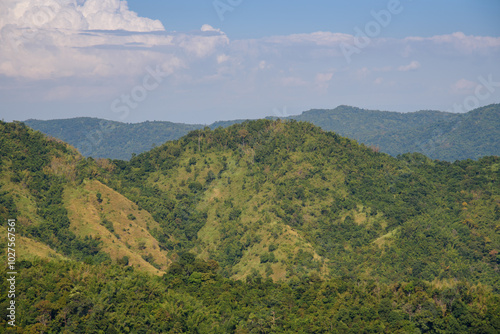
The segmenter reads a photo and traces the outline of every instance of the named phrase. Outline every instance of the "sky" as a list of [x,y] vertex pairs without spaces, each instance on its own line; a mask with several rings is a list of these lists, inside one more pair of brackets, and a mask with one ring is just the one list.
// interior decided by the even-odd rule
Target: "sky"
[[0,12],[0,118],[4,120],[51,119],[90,116],[131,123],[156,120],[207,124],[220,120],[291,115],[318,108],[333,109],[341,104],[363,108],[403,112],[432,109],[453,112],[462,112],[500,101],[500,0],[383,0],[312,0],[306,1],[284,0],[129,0],[1,0]]

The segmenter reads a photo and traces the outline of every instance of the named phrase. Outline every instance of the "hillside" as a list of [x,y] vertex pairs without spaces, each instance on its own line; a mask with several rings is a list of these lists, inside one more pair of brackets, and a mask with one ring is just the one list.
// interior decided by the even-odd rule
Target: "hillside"
[[[130,332],[211,332],[215,333],[258,332],[294,333],[425,332],[463,333],[472,332],[496,333],[500,328],[500,282],[498,274],[500,242],[500,158],[493,157],[449,163],[431,160],[420,154],[404,154],[397,159],[305,122],[258,120],[223,128],[196,130],[178,140],[168,142],[128,161],[84,158],[66,143],[47,138],[19,123],[0,123],[0,213],[3,222],[16,216],[19,236],[37,251],[37,256],[25,254],[19,247],[19,291],[29,291],[19,296],[18,303],[25,311],[18,326],[31,331]],[[0,296],[0,305],[5,311],[6,295]]]
[[[166,268],[169,262],[165,251],[160,250],[157,242],[148,231],[159,226],[147,212],[141,212],[136,205],[96,180],[91,180],[81,174],[98,172],[99,165],[86,160],[73,148],[66,144],[53,139],[46,139],[40,132],[34,132],[22,124],[16,123],[2,124],[1,126],[0,151],[0,213],[3,220],[13,217],[17,218],[19,231],[22,236],[20,248],[29,252],[20,251],[21,259],[31,259],[34,254],[42,258],[67,258],[94,263],[100,263],[109,260],[126,262],[155,274],[164,274],[161,270]],[[107,167],[106,161],[98,161],[102,166]]]
[[[499,248],[500,239],[494,231],[499,221],[493,210],[498,210],[499,189],[494,185],[498,177],[498,158],[491,157],[480,160],[452,164],[436,162],[417,154],[403,156],[398,160],[306,123],[261,120],[236,125],[223,129],[196,131],[178,141],[168,143],[132,159],[129,164],[116,161],[120,176],[112,186],[150,212],[176,240],[176,245],[166,241],[165,247],[177,250],[188,248],[201,257],[215,259],[230,277],[238,278],[256,271],[274,278],[299,276],[314,271],[323,276],[338,276],[347,273],[360,277],[376,276],[388,281],[404,277],[426,279],[459,277],[484,280],[492,283],[494,264],[490,262],[488,253]],[[484,260],[480,276],[465,274],[465,268],[471,267],[471,253]],[[432,244],[433,252],[427,253],[421,249]],[[473,231],[463,222],[474,220]],[[455,245],[453,250],[448,248],[450,241]]]
[[[315,272],[322,277],[340,276],[346,273],[360,277],[376,276],[388,282],[400,278],[462,278],[490,284],[498,284],[493,275],[495,259],[488,254],[500,248],[500,239],[495,232],[498,222],[498,157],[452,163],[433,161],[419,154],[404,155],[396,159],[309,124],[300,122],[260,120],[234,125],[228,128],[198,130],[133,158],[130,162],[86,159],[65,144],[49,139],[16,123],[3,125],[9,135],[3,139],[2,188],[7,204],[3,212],[15,209],[26,226],[26,236],[45,243],[61,254],[81,260],[98,254],[115,261],[127,256],[132,263],[148,266],[144,259],[162,270],[180,253],[189,251],[203,259],[217,261],[225,276],[237,279],[256,273],[278,280]],[[408,256],[432,238],[433,252]],[[477,274],[464,270],[477,261],[481,264]],[[427,226],[425,234],[418,226]],[[447,248],[451,241],[454,249]]]
[[437,122],[442,121],[452,120],[460,115],[437,111],[421,111],[408,113],[404,113],[362,109],[348,106],[340,106],[332,110],[322,109],[315,109],[303,112],[301,115],[287,117],[300,121],[306,121],[321,127],[325,130],[332,131],[364,143],[369,140],[378,135],[383,137],[394,130],[398,130],[404,133],[414,128],[422,126],[428,126]]

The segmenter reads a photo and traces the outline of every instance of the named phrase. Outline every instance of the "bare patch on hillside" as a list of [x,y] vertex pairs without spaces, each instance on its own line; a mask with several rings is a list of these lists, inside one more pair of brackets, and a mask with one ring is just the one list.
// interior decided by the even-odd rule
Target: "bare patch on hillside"
[[74,233],[82,237],[89,236],[99,239],[103,242],[103,249],[114,260],[122,260],[126,255],[129,264],[140,269],[159,275],[163,274],[170,262],[167,252],[160,249],[158,242],[149,232],[160,228],[149,213],[145,210],[141,210],[133,203],[117,192],[95,180],[86,182],[78,188],[69,188],[65,190],[64,199],[71,223],[71,228]]

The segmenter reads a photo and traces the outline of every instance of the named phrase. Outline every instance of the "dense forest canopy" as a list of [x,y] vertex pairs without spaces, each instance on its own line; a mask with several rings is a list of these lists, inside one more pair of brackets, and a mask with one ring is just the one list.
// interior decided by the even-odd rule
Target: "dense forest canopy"
[[[291,120],[256,120],[213,129],[205,127],[133,157],[130,161],[86,158],[64,142],[46,137],[21,123],[0,123],[0,214],[3,226],[13,216],[18,222],[19,240],[34,252],[19,251],[18,303],[20,312],[18,326],[20,332],[195,333],[497,333],[500,329],[500,186],[500,158],[496,156],[452,162],[433,160],[419,153],[392,156],[306,122]],[[0,309],[6,312],[7,296],[0,295]],[[8,282],[2,280],[2,292]]]

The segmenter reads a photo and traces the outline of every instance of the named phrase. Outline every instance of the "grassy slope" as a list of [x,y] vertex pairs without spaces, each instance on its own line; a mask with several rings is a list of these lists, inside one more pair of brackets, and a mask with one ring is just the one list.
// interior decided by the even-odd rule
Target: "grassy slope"
[[[237,279],[245,277],[255,269],[264,276],[266,268],[270,266],[273,272],[269,274],[274,280],[286,279],[287,259],[296,255],[299,249],[311,253],[318,262],[325,260],[317,254],[311,244],[298,232],[271,214],[267,213],[271,211],[272,204],[273,188],[271,184],[264,185],[264,190],[258,192],[250,187],[244,188],[247,181],[246,173],[252,161],[252,149],[248,149],[243,159],[238,160],[227,152],[216,152],[204,154],[192,168],[191,172],[187,172],[185,168],[180,168],[170,171],[166,175],[156,173],[150,176],[149,181],[151,185],[159,185],[165,192],[171,189],[177,192],[187,191],[189,183],[196,180],[201,182],[207,189],[198,205],[199,211],[208,211],[208,217],[205,225],[198,233],[198,243],[195,250],[201,258],[207,259],[227,250],[227,239],[237,235],[237,239],[249,244],[240,260],[232,266],[233,277]],[[216,174],[222,169],[222,156],[226,159],[228,169],[224,174],[228,176],[214,180],[209,186],[205,180],[210,170]],[[277,247],[274,253],[279,262],[266,264],[260,262],[260,256],[267,253],[272,243]],[[240,217],[235,222],[228,219],[232,208],[238,208],[242,210]],[[189,165],[190,156],[186,155],[179,160],[181,166]]]
[[[98,237],[103,243],[103,249],[115,261],[125,256],[129,257],[129,264],[158,275],[162,275],[169,262],[166,252],[160,250],[157,240],[149,233],[150,229],[158,228],[158,224],[153,219],[149,213],[144,210],[139,210],[136,205],[98,181],[89,181],[78,187],[68,187],[65,191],[65,203],[71,222],[71,228],[75,234],[83,237],[88,236]],[[151,254],[154,262],[159,266],[160,271],[141,257]],[[106,228],[102,223],[105,218],[113,224],[114,232]],[[97,201],[97,193],[102,194],[102,204]],[[133,215],[133,220],[129,219],[128,215]]]
[[[76,180],[78,176],[77,165],[82,162],[83,157],[74,149],[67,144],[63,144],[69,151],[52,150],[46,158],[48,162],[42,169],[44,175],[57,177],[65,180],[64,202],[71,222],[71,229],[80,237],[91,236],[102,240],[103,249],[115,261],[127,255],[129,259],[129,264],[151,273],[161,275],[170,262],[165,251],[160,250],[157,240],[148,231],[160,228],[158,224],[146,211],[138,209],[136,205],[96,180],[87,180],[80,184]],[[26,182],[32,177],[32,171],[26,170],[19,172],[17,176],[13,171],[11,157],[3,156],[0,165],[0,191],[5,192],[12,198],[18,213],[11,217],[17,220],[17,252],[18,260],[32,260],[37,257],[50,260],[57,259],[70,259],[43,243],[43,240],[36,240],[26,231],[31,227],[43,224],[45,220],[39,213],[40,208],[37,203]],[[23,140],[19,141],[15,134],[7,132],[3,137],[5,147],[12,145],[18,145],[16,152],[25,150]],[[111,233],[101,224],[104,218],[108,220],[114,225],[115,232]],[[37,138],[44,145],[55,142],[54,139]],[[99,191],[102,196],[102,203],[98,203],[96,195]],[[6,234],[1,234],[2,243],[6,241]],[[95,164],[90,167],[96,171],[100,168]],[[106,166],[106,161],[99,161],[101,165]],[[33,130],[28,130],[27,134],[32,134]],[[154,267],[151,263],[157,264],[158,269]],[[143,256],[149,259],[150,263],[145,260]],[[21,177],[21,182],[15,179]]]

